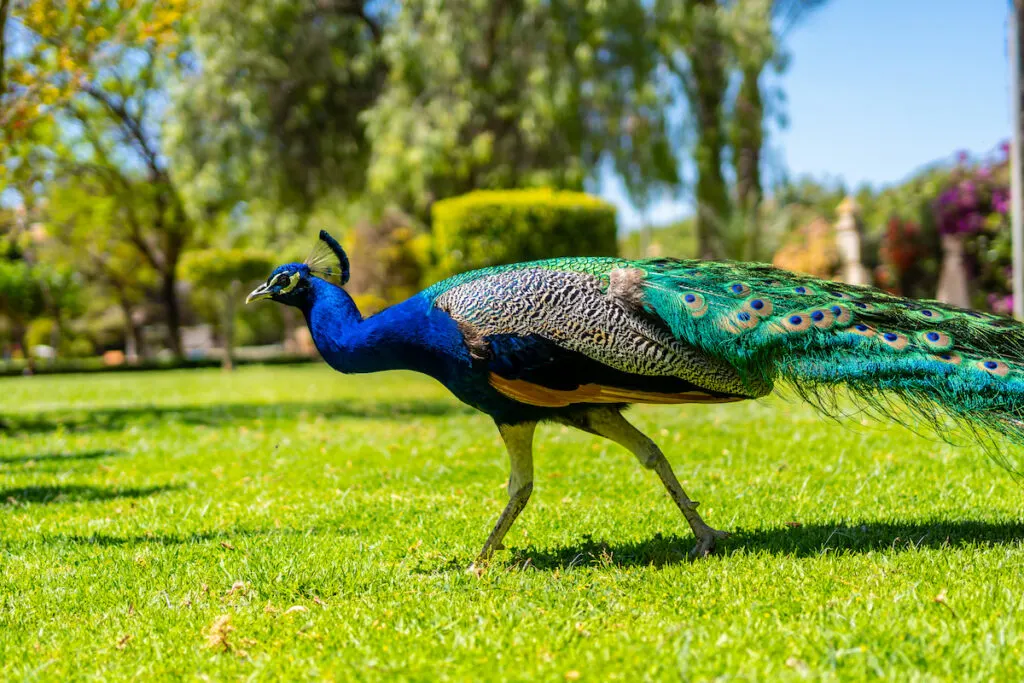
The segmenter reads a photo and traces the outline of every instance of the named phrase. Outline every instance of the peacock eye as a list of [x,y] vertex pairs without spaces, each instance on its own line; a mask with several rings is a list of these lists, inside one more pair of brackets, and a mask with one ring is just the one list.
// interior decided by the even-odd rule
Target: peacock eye
[[289,283],[290,279],[286,274],[282,273],[277,276],[273,282],[273,286],[282,287],[286,286]]

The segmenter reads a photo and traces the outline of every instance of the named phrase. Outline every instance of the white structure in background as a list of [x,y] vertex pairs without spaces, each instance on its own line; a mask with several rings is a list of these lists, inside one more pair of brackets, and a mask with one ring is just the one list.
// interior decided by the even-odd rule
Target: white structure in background
[[1024,159],[1024,140],[1022,140],[1022,127],[1024,123],[1024,70],[1022,63],[1024,52],[1021,42],[1024,38],[1021,28],[1024,21],[1024,0],[1013,0],[1010,4],[1008,47],[1011,76],[1010,96],[1013,130],[1010,160],[1011,174],[1011,220],[1013,272],[1012,276],[1013,306],[1013,315],[1018,319],[1024,319],[1024,169],[1021,164]]
[[951,234],[942,236],[942,244],[943,254],[936,299],[944,303],[965,308],[970,308],[970,301],[966,268],[964,263],[963,236],[959,234]]
[[852,197],[846,197],[837,208],[839,217],[835,227],[836,233],[835,239],[841,265],[839,279],[844,282],[855,285],[869,285],[871,281],[870,275],[861,262],[861,237],[856,215],[858,208]]
[[215,349],[213,327],[207,323],[201,325],[181,327],[182,346],[185,357],[189,359],[201,359],[217,355],[212,353]]

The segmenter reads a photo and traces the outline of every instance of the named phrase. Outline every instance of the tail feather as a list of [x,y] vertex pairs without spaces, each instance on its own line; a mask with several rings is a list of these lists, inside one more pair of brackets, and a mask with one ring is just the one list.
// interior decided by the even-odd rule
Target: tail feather
[[[1012,319],[954,307],[939,302],[905,299],[873,288],[853,286],[790,273],[767,265],[654,259],[630,264],[645,271],[644,300],[650,312],[661,318],[677,337],[737,366],[752,387],[785,384],[825,414],[841,417],[843,387],[861,408],[877,416],[910,423],[924,422],[945,438],[951,435],[949,419],[998,452],[993,436],[1001,436],[1018,445],[1024,445],[1024,325]],[[894,410],[894,402],[904,404],[910,412]]]

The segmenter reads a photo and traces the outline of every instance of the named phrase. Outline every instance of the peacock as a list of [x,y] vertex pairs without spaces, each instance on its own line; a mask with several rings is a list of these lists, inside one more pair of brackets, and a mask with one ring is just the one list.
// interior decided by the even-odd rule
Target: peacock
[[[365,319],[345,289],[351,267],[343,248],[324,230],[306,261],[281,265],[246,300],[269,299],[301,309],[316,347],[329,366],[345,374],[407,369],[432,376],[463,402],[493,418],[510,460],[507,503],[474,563],[481,567],[495,552],[532,494],[534,473],[533,446],[536,424],[549,420],[612,440],[632,452],[643,466],[655,472],[697,538],[691,556],[708,555],[727,534],[706,524],[659,447],[622,415],[630,404],[721,403],[757,399],[785,386],[832,418],[842,415],[845,394],[878,417],[929,424],[942,435],[960,425],[992,445],[996,436],[1024,443],[1024,325],[1011,319],[789,272],[766,264],[662,258],[566,257],[490,267],[458,274]],[[896,401],[910,410],[894,410]]]

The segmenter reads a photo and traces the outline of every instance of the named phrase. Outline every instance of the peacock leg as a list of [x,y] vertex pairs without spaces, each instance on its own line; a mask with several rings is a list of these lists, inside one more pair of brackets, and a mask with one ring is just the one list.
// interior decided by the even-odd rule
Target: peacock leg
[[503,548],[502,540],[528,502],[533,486],[533,467],[532,446],[536,425],[535,421],[513,425],[498,425],[499,431],[509,454],[511,469],[508,486],[509,501],[500,516],[471,570],[491,557],[494,551]]
[[656,472],[670,495],[685,518],[697,539],[697,543],[690,553],[691,557],[701,557],[714,553],[717,541],[729,537],[728,533],[714,529],[705,523],[697,511],[699,503],[691,500],[683,489],[665,456],[655,443],[626,420],[617,409],[600,408],[589,411],[586,415],[586,424],[587,430],[614,441],[634,453],[643,466]]

